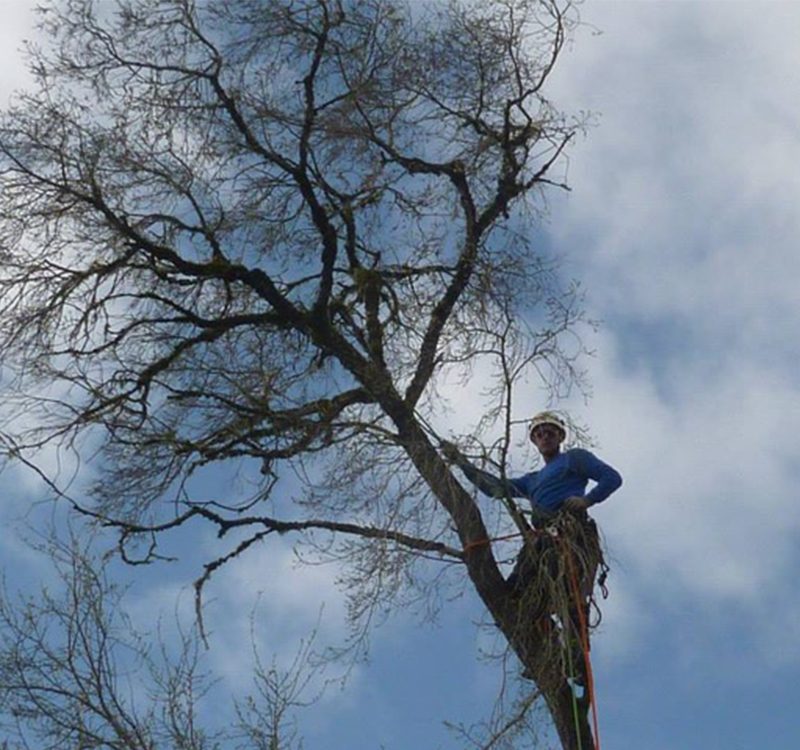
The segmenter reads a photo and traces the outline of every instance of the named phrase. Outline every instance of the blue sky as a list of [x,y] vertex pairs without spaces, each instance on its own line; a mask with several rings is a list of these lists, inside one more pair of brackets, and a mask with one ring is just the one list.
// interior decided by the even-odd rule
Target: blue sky
[[[588,1],[581,12],[585,23],[554,77],[551,95],[560,107],[597,112],[597,123],[569,154],[570,195],[551,197],[547,244],[566,259],[565,272],[585,283],[591,314],[604,323],[589,343],[597,352],[589,365],[594,397],[561,404],[591,426],[601,455],[622,471],[625,487],[594,513],[608,541],[613,567],[604,621],[593,645],[602,745],[609,748],[765,748],[781,750],[797,747],[800,717],[792,699],[800,690],[800,506],[797,489],[800,465],[795,434],[800,422],[800,256],[796,247],[800,229],[800,99],[796,93],[800,72],[800,2]],[[310,748],[460,748],[441,721],[471,721],[487,710],[499,688],[502,670],[477,658],[494,644],[490,631],[475,626],[482,612],[468,593],[445,608],[439,622],[429,627],[410,614],[387,622],[373,634],[370,663],[356,668],[344,693],[332,692],[300,720]],[[324,606],[321,638],[342,637],[342,603],[330,568],[295,569],[289,544],[254,553],[245,564],[225,569],[212,590],[208,618],[215,635],[207,662],[238,690],[248,663],[251,610],[257,605],[259,645],[289,654]],[[130,599],[134,616],[145,622],[179,596],[182,609],[191,609],[189,586],[201,562],[190,557],[179,567],[140,577]],[[23,79],[14,49],[25,31],[28,3],[0,0],[0,98]],[[17,542],[10,520],[37,491],[35,482],[9,473],[0,476],[7,499],[0,550],[8,566],[24,562],[35,574],[40,568]],[[195,542],[199,552],[213,548],[211,534]],[[535,392],[520,413],[538,410]],[[467,424],[472,415],[455,413],[454,424]]]

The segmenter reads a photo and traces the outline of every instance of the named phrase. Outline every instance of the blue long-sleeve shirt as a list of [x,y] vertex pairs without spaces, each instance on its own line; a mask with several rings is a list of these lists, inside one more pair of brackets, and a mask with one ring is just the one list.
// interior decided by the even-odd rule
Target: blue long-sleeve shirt
[[[560,453],[540,470],[504,481],[467,463],[459,464],[466,477],[482,492],[492,497],[525,497],[531,502],[534,524],[540,525],[547,522],[560,508],[566,499],[573,496],[583,497],[592,505],[601,502],[622,485],[622,478],[616,470],[585,449],[574,448]],[[590,480],[597,484],[587,493],[586,489]]]

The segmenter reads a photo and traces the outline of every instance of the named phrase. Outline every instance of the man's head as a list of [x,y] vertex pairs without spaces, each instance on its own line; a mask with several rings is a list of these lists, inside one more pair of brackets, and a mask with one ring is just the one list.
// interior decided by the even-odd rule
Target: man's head
[[553,412],[544,411],[537,414],[532,418],[530,426],[530,438],[546,461],[559,453],[561,444],[566,439],[566,424],[563,419]]

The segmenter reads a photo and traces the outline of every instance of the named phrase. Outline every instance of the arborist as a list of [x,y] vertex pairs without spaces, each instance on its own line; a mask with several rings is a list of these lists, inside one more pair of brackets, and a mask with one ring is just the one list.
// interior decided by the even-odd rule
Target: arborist
[[[540,469],[517,478],[501,479],[474,466],[454,444],[442,440],[441,446],[444,456],[457,465],[468,479],[483,493],[493,498],[525,497],[530,501],[532,522],[535,528],[545,528],[563,510],[584,516],[589,508],[605,500],[622,485],[622,479],[619,473],[588,450],[577,448],[561,450],[567,435],[566,423],[557,413],[544,411],[533,416],[529,429],[529,436],[541,455],[545,465]],[[521,587],[533,572],[530,568],[530,556],[524,547],[507,582],[513,588]],[[591,480],[595,484],[589,491],[585,491]]]

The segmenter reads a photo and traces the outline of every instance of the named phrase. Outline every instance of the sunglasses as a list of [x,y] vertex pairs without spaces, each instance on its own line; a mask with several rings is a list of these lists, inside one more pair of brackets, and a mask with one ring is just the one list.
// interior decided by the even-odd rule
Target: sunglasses
[[534,438],[545,437],[545,436],[554,437],[558,437],[561,431],[557,428],[553,427],[537,427],[531,433]]

